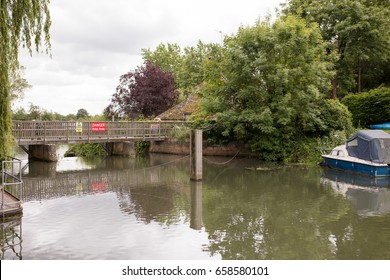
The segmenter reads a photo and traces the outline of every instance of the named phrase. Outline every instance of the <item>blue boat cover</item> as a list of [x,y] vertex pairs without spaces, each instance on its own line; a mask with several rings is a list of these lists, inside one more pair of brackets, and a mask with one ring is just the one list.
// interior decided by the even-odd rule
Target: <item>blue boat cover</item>
[[371,161],[377,163],[383,163],[390,164],[390,135],[382,130],[360,130],[355,134],[347,140],[346,144],[347,150],[350,156],[356,157],[360,159]]
[[372,129],[390,129],[390,122],[385,123],[372,125],[370,125],[371,130]]

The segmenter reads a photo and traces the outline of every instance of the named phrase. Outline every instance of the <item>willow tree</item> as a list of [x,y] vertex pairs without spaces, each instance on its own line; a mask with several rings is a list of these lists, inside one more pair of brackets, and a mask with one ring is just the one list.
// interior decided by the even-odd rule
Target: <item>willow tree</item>
[[12,141],[12,118],[11,105],[10,74],[14,72],[19,66],[18,59],[19,49],[20,45],[28,49],[31,55],[33,49],[39,51],[42,45],[42,40],[45,44],[45,49],[47,53],[50,48],[50,38],[49,31],[51,23],[49,9],[49,0],[0,0],[0,159],[6,155],[10,154]]

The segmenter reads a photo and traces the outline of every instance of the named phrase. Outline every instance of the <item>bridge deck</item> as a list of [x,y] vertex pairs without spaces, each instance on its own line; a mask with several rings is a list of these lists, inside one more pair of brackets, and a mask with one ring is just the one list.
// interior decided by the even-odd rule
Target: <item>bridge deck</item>
[[116,142],[134,140],[162,140],[173,136],[177,130],[187,129],[188,123],[184,122],[72,122],[50,121],[13,121],[13,133],[18,145],[60,144],[102,142]]

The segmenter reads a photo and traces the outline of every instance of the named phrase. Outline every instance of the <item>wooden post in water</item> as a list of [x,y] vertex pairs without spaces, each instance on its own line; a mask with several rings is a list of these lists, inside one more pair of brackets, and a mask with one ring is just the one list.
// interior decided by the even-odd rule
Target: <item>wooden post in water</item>
[[198,181],[202,180],[202,130],[193,130],[191,131],[190,144],[190,168],[191,172],[190,177],[191,180]]

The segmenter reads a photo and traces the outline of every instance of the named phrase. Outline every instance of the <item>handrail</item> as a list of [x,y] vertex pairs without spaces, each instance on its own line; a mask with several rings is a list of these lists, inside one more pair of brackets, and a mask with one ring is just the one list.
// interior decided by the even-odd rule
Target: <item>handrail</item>
[[8,186],[20,186],[23,182],[22,177],[21,160],[18,159],[10,156],[8,156],[2,157],[9,160],[3,160],[1,166],[2,177],[1,186],[2,199],[1,200],[1,206],[2,210],[5,206],[9,205],[4,202],[5,192],[15,197],[18,200],[20,200],[20,195],[16,195],[16,193],[10,193],[4,189]]
[[62,121],[13,121],[13,135],[18,145],[51,144],[64,144],[88,142],[114,142],[130,140],[161,140],[172,137],[175,131],[178,127],[183,128],[189,128],[189,122],[175,122],[169,121],[153,122],[149,121],[125,122],[112,122],[98,121],[94,122]]

